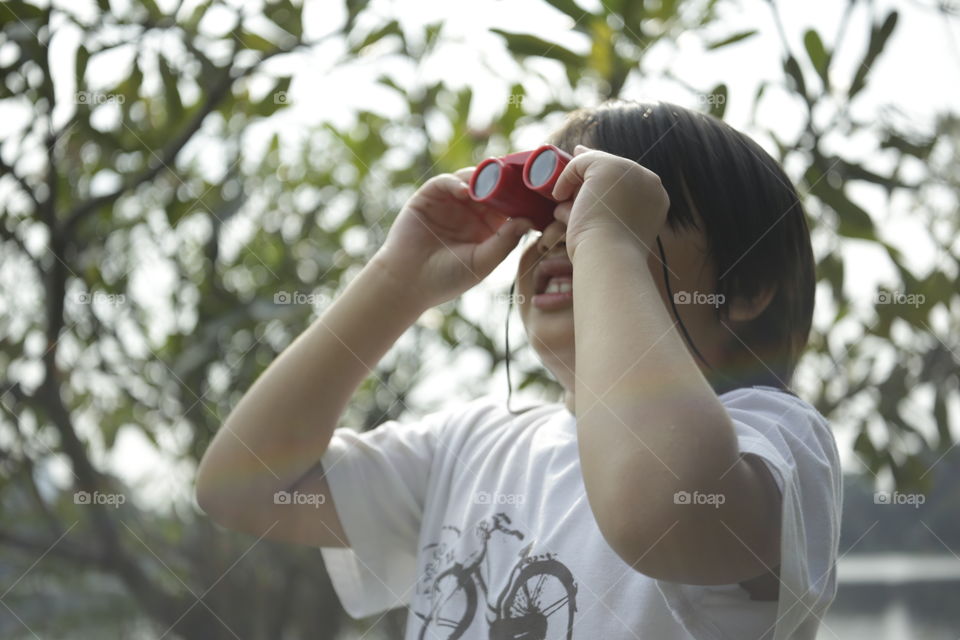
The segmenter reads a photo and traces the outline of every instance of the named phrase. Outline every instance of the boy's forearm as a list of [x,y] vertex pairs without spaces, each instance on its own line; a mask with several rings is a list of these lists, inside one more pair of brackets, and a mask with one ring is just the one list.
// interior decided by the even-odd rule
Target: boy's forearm
[[198,494],[223,495],[266,494],[270,491],[288,487],[317,462],[325,449],[344,409],[358,387],[394,343],[416,320],[426,307],[409,294],[409,287],[393,275],[383,263],[374,257],[325,312],[276,358],[244,396],[228,417],[203,458],[198,474]]
[[737,445],[733,428],[721,403],[694,362],[660,296],[643,251],[631,243],[605,238],[588,238],[577,247],[573,273],[576,363],[575,400],[582,470],[591,505],[609,513],[624,514],[627,506],[634,511],[626,520],[654,521],[671,508],[675,491],[716,488],[720,476],[737,461]]

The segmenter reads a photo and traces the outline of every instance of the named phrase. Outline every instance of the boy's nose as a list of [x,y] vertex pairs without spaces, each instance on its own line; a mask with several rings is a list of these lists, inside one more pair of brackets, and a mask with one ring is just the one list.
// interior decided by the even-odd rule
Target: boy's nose
[[565,224],[557,220],[553,220],[543,231],[539,239],[537,245],[538,252],[543,254],[548,252],[559,244],[563,244],[565,240],[565,234],[566,228]]

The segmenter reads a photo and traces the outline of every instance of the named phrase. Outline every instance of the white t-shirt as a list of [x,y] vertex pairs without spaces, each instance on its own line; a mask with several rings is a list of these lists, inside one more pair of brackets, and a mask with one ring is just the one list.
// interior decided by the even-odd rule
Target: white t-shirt
[[632,569],[605,542],[589,507],[580,468],[575,416],[559,403],[544,405],[515,416],[490,395],[408,422],[389,421],[363,434],[344,427],[336,429],[322,460],[336,509],[352,548],[320,548],[333,585],[345,609],[354,619],[409,605],[405,638],[600,639],[681,640],[814,639],[819,621],[836,593],[835,570],[841,511],[841,475],[835,442],[826,421],[812,406],[794,396],[765,386],[732,390],[720,397],[735,427],[740,450],[761,457],[772,472],[783,498],[779,600],[754,602],[739,584],[712,586],[687,585],[653,579]]

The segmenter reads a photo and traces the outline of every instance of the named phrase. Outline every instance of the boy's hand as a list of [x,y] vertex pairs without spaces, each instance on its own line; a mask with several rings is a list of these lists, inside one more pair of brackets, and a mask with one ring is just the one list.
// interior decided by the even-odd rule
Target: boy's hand
[[568,254],[572,261],[577,246],[585,237],[597,235],[610,239],[633,241],[644,252],[649,252],[666,220],[670,202],[667,193],[656,174],[634,161],[601,151],[577,145],[574,156],[561,173],[554,187],[553,197],[561,202],[554,211],[555,218],[566,225],[566,245]]
[[523,234],[534,227],[527,218],[506,219],[491,206],[473,201],[468,194],[468,182],[475,167],[468,167],[451,174],[441,174],[425,182],[406,203],[391,227],[384,245],[379,249],[375,257],[403,282],[411,286],[411,295],[417,295],[425,309],[454,298],[483,280],[514,248]]

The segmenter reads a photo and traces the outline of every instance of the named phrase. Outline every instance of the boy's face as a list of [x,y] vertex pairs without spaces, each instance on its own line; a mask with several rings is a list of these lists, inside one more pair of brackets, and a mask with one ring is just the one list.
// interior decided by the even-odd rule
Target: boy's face
[[[545,366],[550,370],[571,398],[576,386],[573,292],[565,293],[564,281],[572,283],[573,267],[566,252],[564,224],[555,220],[538,236],[534,236],[523,248],[517,275],[517,301],[529,341]],[[732,334],[718,321],[714,305],[695,301],[715,292],[716,273],[708,254],[706,240],[702,230],[692,229],[674,232],[665,226],[660,235],[666,257],[671,290],[678,302],[677,311],[698,350],[714,366],[723,358]],[[647,266],[671,320],[675,322],[668,297],[659,251],[655,243],[648,251]],[[612,304],[609,308],[590,310],[580,316],[595,324],[593,329],[603,331],[605,314],[618,312],[617,304]],[[622,273],[624,280],[636,280],[640,274]],[[589,278],[579,280],[580,287],[590,282]],[[692,303],[681,303],[684,299],[683,292]],[[696,358],[697,365],[703,370],[703,364]]]

